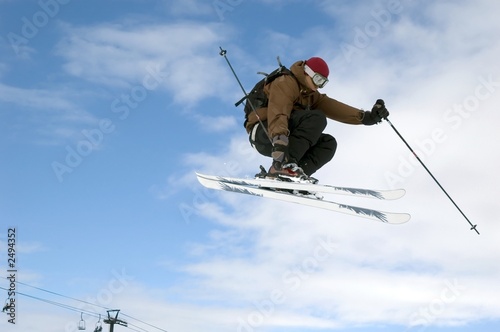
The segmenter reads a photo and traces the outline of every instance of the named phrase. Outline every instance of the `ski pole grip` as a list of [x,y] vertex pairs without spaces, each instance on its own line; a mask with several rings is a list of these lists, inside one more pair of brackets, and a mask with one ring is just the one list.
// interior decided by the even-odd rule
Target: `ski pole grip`
[[[383,108],[385,107],[385,103],[384,100],[381,99],[377,99],[376,103],[374,104],[379,108]],[[383,117],[383,119],[388,120],[387,117],[389,116],[387,115]]]

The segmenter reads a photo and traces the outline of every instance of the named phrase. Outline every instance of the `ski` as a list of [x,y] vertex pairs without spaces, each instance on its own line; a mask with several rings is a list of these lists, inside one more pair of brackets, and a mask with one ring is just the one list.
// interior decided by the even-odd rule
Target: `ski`
[[198,179],[201,184],[207,188],[232,192],[240,193],[279,200],[328,210],[365,218],[391,224],[401,224],[409,221],[411,215],[404,213],[399,213],[387,212],[366,208],[337,203],[332,201],[315,198],[272,189],[222,181],[212,177],[206,177],[198,175]]
[[303,182],[291,182],[280,180],[257,178],[253,179],[206,175],[200,173],[196,173],[198,178],[203,178],[209,180],[217,181],[248,186],[254,186],[260,188],[270,188],[291,190],[295,190],[303,192],[316,192],[336,194],[374,198],[384,200],[393,200],[401,198],[405,195],[405,189],[383,190],[375,190],[359,188],[340,187],[336,186],[319,184],[315,184]]

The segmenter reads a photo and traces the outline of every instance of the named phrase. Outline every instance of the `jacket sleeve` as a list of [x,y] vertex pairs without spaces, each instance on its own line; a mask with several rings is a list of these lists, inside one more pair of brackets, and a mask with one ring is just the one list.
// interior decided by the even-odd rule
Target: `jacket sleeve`
[[353,107],[343,103],[331,98],[324,94],[321,94],[315,106],[315,108],[322,110],[328,118],[344,123],[349,124],[362,124],[362,120],[364,116],[364,111]]
[[300,94],[300,91],[298,85],[293,77],[286,75],[284,75],[277,78],[271,83],[265,87],[265,90],[268,95],[268,99],[267,116],[269,133],[271,138],[277,135],[289,135],[288,122],[289,118],[294,106],[294,104]]

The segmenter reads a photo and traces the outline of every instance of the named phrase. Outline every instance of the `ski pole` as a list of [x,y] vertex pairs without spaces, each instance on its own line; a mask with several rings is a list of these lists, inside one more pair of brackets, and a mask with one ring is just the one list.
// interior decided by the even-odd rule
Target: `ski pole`
[[474,230],[478,235],[480,234],[476,227],[477,227],[477,225],[473,225],[464,213],[455,202],[430,171],[418,156],[407,142],[391,122],[386,116],[385,120],[389,123],[392,128],[401,139],[408,148],[420,163],[429,174],[432,178],[445,194],[458,210],[467,221],[471,227],[470,231],[471,230]]
[[233,74],[237,81],[240,87],[244,94],[244,99],[247,99],[247,103],[249,103],[252,110],[255,114],[259,123],[264,131],[266,135],[272,143],[272,139],[270,138],[267,130],[263,123],[254,106],[250,100],[248,99],[248,95],[242,84],[239,79],[229,60],[226,55],[227,53],[228,52],[220,47],[219,46],[220,50],[219,54],[224,57]]

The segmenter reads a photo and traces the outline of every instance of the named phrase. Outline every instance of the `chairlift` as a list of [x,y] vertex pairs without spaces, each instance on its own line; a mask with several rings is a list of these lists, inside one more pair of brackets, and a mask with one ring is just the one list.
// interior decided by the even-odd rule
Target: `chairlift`
[[81,314],[81,320],[79,322],[78,326],[78,330],[86,330],[85,320],[84,322],[83,317],[83,311]]
[[94,331],[95,332],[102,332],[101,316],[99,313],[99,319],[97,323],[96,321],[96,325]]
[[2,310],[2,312],[7,312],[10,308],[10,303],[8,303],[7,300]]

